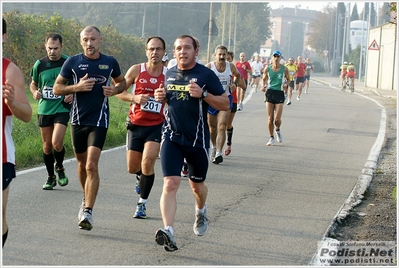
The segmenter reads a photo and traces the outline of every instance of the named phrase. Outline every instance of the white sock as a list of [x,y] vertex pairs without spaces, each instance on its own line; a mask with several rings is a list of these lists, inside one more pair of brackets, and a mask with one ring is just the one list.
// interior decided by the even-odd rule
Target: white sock
[[205,211],[206,205],[201,209],[200,209],[196,206],[195,205],[196,210],[196,214],[203,214]]
[[216,157],[220,155],[222,155],[221,151],[216,151]]
[[164,229],[169,231],[172,235],[174,235],[174,231],[172,226],[165,226],[165,228]]
[[147,200],[148,199],[144,199],[140,198],[138,202],[139,203],[141,203],[146,204]]

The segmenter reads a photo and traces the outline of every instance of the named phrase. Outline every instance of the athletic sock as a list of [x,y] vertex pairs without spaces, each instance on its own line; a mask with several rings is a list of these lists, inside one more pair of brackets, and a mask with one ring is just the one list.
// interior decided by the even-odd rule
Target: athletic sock
[[63,167],[63,163],[65,154],[65,148],[64,146],[60,152],[57,152],[55,149],[53,153],[54,155],[54,157],[56,161],[56,165],[58,168],[62,168]]
[[46,168],[49,177],[54,177],[55,173],[54,175],[54,156],[52,152],[51,153],[47,155],[43,153],[43,158]]

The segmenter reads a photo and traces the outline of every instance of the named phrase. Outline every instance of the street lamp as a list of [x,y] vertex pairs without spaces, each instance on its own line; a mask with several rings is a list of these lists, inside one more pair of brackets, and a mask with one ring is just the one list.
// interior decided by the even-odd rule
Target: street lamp
[[289,30],[288,35],[289,35],[288,50],[288,55],[286,56],[290,57],[291,40],[291,23],[290,21],[288,22],[289,26]]

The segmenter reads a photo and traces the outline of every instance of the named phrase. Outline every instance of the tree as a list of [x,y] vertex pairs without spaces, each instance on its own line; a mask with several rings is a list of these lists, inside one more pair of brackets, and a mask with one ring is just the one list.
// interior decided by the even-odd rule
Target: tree
[[368,21],[370,9],[370,3],[371,3],[371,10],[370,23],[370,27],[372,27],[376,26],[376,12],[375,7],[373,2],[366,2],[365,1],[365,5],[363,10],[361,14],[362,19],[363,17],[363,12],[365,12],[365,20]]
[[357,3],[355,3],[353,7],[352,13],[350,18],[350,22],[351,21],[359,20],[359,16],[357,7]]
[[382,5],[382,6],[378,12],[379,12],[379,22],[378,20],[377,25],[384,24],[390,22],[391,18],[390,4],[388,2],[384,2]]
[[[270,22],[269,18],[270,14],[270,8],[267,3],[241,3],[231,4],[227,4],[225,9],[221,8],[217,13],[216,18],[217,27],[223,30],[223,20],[226,19],[225,28],[225,40],[223,45],[228,46],[229,40],[228,34],[230,30],[229,19],[231,14],[233,20],[230,39],[234,39],[234,30],[236,33],[236,43],[230,42],[231,46],[235,48],[236,53],[245,52],[248,56],[253,54],[255,52],[259,53],[260,46],[266,39],[271,37]],[[219,29],[219,35],[213,38],[212,45],[212,50],[222,42],[222,31]],[[237,12],[236,14],[234,6],[237,6]],[[230,8],[232,4],[233,8]]]
[[[335,25],[336,12],[336,8],[332,6],[327,6],[323,9],[322,13],[316,14],[316,18],[310,22],[310,26],[313,30],[308,40],[308,42],[312,48],[316,50],[317,54],[324,58],[323,50],[333,51],[333,47],[334,43],[333,41],[334,35],[334,29],[333,25]],[[339,27],[343,27],[343,25]]]

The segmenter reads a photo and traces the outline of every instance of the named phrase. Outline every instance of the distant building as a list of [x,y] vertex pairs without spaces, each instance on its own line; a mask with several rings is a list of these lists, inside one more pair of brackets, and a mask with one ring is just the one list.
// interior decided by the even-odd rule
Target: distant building
[[320,13],[320,11],[311,10],[307,9],[293,8],[286,8],[282,7],[280,8],[271,10],[270,18],[270,22],[272,26],[272,38],[265,41],[265,43],[260,46],[260,56],[269,57],[272,52],[271,50],[274,49],[273,43],[278,43],[283,56],[288,57],[289,49],[291,40],[289,35],[291,23],[303,23],[304,27],[304,40],[302,48],[300,48],[303,52],[305,57],[308,56],[306,53],[310,53],[311,48],[308,45],[308,39],[311,33],[311,28],[310,30],[309,24],[312,20],[316,18],[316,14]]
[[[364,44],[363,45],[364,48],[366,45],[368,32],[367,21],[357,20],[355,20],[350,22],[350,30],[349,43],[352,51],[353,50],[357,48],[357,46]],[[362,41],[363,38],[363,43]]]

